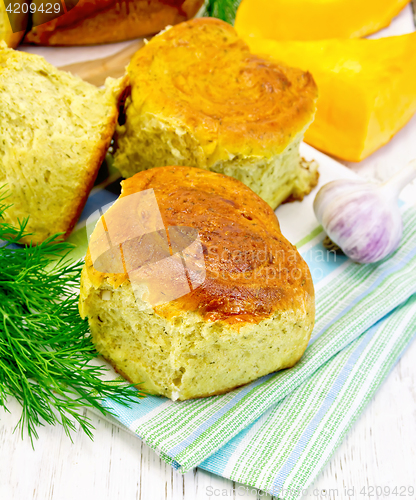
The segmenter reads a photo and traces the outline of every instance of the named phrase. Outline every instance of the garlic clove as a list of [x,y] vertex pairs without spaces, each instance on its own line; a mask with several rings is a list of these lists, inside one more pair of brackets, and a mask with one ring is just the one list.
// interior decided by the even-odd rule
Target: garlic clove
[[317,218],[332,241],[341,248],[344,253],[353,260],[362,263],[370,263],[379,261],[387,256],[397,249],[402,236],[402,219],[397,201],[401,191],[406,184],[416,177],[416,161],[413,161],[387,182],[380,185],[362,180],[340,180],[331,182],[322,187],[314,200],[314,210]]
[[339,196],[367,185],[367,182],[359,179],[355,180],[346,179],[344,180],[340,180],[329,182],[322,187],[316,197],[313,205],[314,207],[315,215],[320,223],[324,212],[327,210],[329,204],[330,204]]
[[318,218],[331,240],[339,246],[348,257],[357,262],[368,263],[380,260],[392,252],[397,246],[400,241],[402,232],[402,225],[400,213],[398,207],[392,208],[385,201],[376,188],[369,189],[364,187],[360,189],[351,190],[336,197],[322,213],[322,217]]

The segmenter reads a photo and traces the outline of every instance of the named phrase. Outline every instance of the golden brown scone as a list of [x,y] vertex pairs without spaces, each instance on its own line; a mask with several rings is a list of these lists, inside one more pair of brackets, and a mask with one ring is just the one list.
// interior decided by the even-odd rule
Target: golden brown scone
[[[40,13],[34,16],[35,25],[25,38],[25,42],[43,45],[65,46],[70,45],[90,45],[117,42],[142,37],[156,33],[167,26],[179,23],[193,17],[202,5],[204,0],[80,0],[77,5],[66,14],[43,24]],[[40,2],[44,0],[36,0]]]
[[[122,182],[122,195],[99,221],[92,235],[81,280],[80,312],[83,317],[88,317],[93,340],[101,354],[125,377],[148,392],[181,400],[223,393],[271,372],[292,366],[299,360],[307,346],[314,323],[314,289],[309,269],[295,248],[281,234],[277,218],[269,206],[246,186],[233,178],[200,169],[176,166],[156,168],[142,172]],[[193,228],[198,235],[198,243],[178,245],[174,230],[178,228]],[[153,190],[157,210],[151,210],[136,196],[151,196]],[[160,240],[168,231],[170,249],[163,259]],[[144,221],[153,232],[137,236],[137,229]],[[180,270],[188,269],[184,280],[189,290],[180,287]],[[172,299],[171,289],[184,292]],[[114,244],[111,248],[104,243],[110,241]]]
[[0,43],[0,187],[5,185],[10,195],[6,201],[12,205],[4,215],[8,223],[15,225],[29,217],[26,231],[33,233],[22,239],[23,243],[39,243],[56,233],[63,233],[66,237],[74,226],[85,203],[112,138],[118,115],[119,100],[126,86],[125,78],[117,80],[108,79],[105,88],[99,89],[66,72],[60,71],[39,56],[6,48],[4,42]]
[[115,164],[125,178],[141,170],[168,164],[186,165],[207,169],[235,177],[250,187],[274,208],[290,196],[300,200],[317,182],[318,175],[316,165],[303,168],[299,154],[299,144],[307,127],[314,117],[317,88],[310,73],[281,65],[253,54],[230,25],[216,19],[200,18],[177,25],[155,37],[133,57],[128,69],[132,95],[126,100],[125,115],[117,128]]

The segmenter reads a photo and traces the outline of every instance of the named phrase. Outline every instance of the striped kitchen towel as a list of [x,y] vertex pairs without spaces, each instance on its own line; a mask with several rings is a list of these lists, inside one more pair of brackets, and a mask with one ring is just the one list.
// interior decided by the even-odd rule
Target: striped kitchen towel
[[[316,323],[312,339],[301,361],[292,368],[269,375],[224,395],[174,403],[166,398],[147,396],[131,409],[119,405],[108,399],[102,403],[116,416],[118,422],[135,433],[176,469],[186,472],[198,466],[220,475],[288,499],[299,498],[302,490],[313,481],[357,416],[395,363],[416,330],[416,208],[408,208],[403,212],[404,232],[400,248],[391,256],[378,264],[360,265],[325,250],[322,244],[323,234],[321,229],[315,228],[308,237],[303,238],[299,249],[311,269],[316,291]],[[79,228],[72,236],[81,254],[86,252]],[[95,196],[103,200],[103,193],[97,192],[90,197],[89,203],[93,205]]]

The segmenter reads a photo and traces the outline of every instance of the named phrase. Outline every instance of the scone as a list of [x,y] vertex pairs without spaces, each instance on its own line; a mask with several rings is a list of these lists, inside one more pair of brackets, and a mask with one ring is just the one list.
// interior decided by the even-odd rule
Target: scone
[[[50,21],[50,16],[38,10],[32,17],[34,27],[26,34],[25,42],[43,45],[61,46],[111,43],[151,35],[163,29],[168,25],[176,24],[194,16],[203,3],[204,0],[79,0],[74,7],[64,15]],[[44,0],[36,0],[39,5]]]
[[6,185],[9,196],[6,201],[12,205],[5,213],[6,221],[15,225],[18,221],[30,217],[26,230],[32,234],[22,239],[23,243],[39,243],[56,233],[69,234],[82,210],[113,135],[118,115],[119,98],[125,87],[125,79],[115,80],[108,79],[105,89],[99,89],[66,72],[59,71],[39,56],[9,49],[0,43],[0,186]]
[[81,317],[88,317],[93,340],[99,352],[126,378],[147,392],[181,400],[223,393],[272,372],[293,366],[301,357],[307,346],[314,323],[314,291],[309,269],[295,248],[281,234],[278,221],[271,208],[251,190],[236,179],[201,169],[176,166],[156,168],[142,172],[122,182],[122,194],[113,206],[99,219],[92,234],[81,279],[80,310]]
[[252,54],[230,25],[216,19],[200,18],[180,24],[155,37],[143,48],[136,53],[128,67],[131,95],[127,98],[124,113],[117,128],[115,164],[125,178],[145,169],[172,164],[197,167],[232,176],[243,182],[259,195],[274,209],[287,198],[300,199],[316,185],[318,176],[317,165],[300,160],[299,145],[306,129],[314,118],[317,88],[310,74]]

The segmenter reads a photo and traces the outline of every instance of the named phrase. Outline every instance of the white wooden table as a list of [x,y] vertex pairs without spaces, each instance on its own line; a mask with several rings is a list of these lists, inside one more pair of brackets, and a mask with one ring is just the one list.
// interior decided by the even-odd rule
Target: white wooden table
[[[198,469],[183,476],[174,471],[158,458],[156,454],[138,439],[95,415],[88,413],[96,429],[94,443],[81,432],[75,434],[72,444],[60,427],[45,427],[39,430],[40,437],[33,451],[27,438],[23,441],[18,433],[13,431],[20,414],[18,405],[10,400],[10,415],[0,410],[0,500],[171,500],[201,500],[211,498],[272,498],[260,492],[244,490],[237,484]],[[390,487],[391,491],[402,486],[416,486],[416,342],[414,342],[399,362],[324,470],[313,485],[310,498],[325,499],[346,499],[383,498],[375,495],[369,496],[369,486]],[[362,176],[384,180],[411,158],[416,158],[416,116],[389,144],[363,162],[349,165]],[[34,49],[30,51],[42,52],[52,63],[68,64],[87,57],[78,49],[61,49],[58,56],[55,49]],[[388,30],[389,35],[414,30],[408,7]],[[124,44],[118,44],[102,52],[102,47],[89,49],[90,57],[98,57],[120,49]],[[416,182],[402,193],[406,200],[416,203]],[[385,498],[399,498],[392,493]]]

